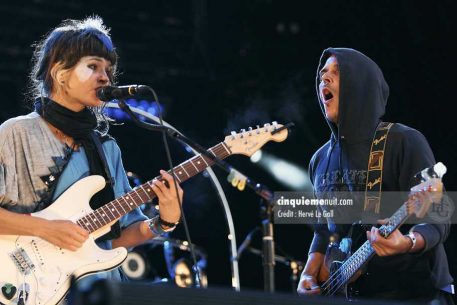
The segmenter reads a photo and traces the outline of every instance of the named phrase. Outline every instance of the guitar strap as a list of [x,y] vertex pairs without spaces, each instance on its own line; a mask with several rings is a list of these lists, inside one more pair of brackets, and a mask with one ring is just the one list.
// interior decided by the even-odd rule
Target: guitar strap
[[388,135],[390,129],[395,123],[381,122],[378,126],[374,135],[370,151],[367,174],[363,217],[362,221],[367,224],[366,219],[370,224],[377,219],[380,211],[383,171],[385,149]]
[[[92,203],[96,196],[100,196],[98,200],[98,206],[93,206],[94,209],[101,207],[101,205],[108,203],[110,201],[115,199],[113,186],[114,188],[115,181],[114,177],[112,177],[105,154],[103,149],[102,142],[99,135],[96,131],[92,131],[90,135],[95,145],[102,164],[103,165],[104,175],[103,175],[107,183],[104,190],[100,191],[92,197],[91,202]],[[121,231],[119,221],[111,226],[111,231],[102,236],[97,239],[97,241],[101,241],[114,239],[120,237]],[[107,190],[104,192],[105,188]]]
[[[364,224],[374,224],[379,217],[378,216],[380,209],[381,196],[382,176],[385,147],[387,141],[387,137],[390,129],[393,125],[393,123],[381,122],[378,126],[375,132],[371,146],[369,158],[365,193],[364,204],[364,210],[362,214],[362,227],[365,227]],[[333,242],[340,239],[337,233],[331,235],[329,244],[327,248],[325,256],[327,259],[326,265],[330,270],[330,262],[334,260],[334,259],[342,261],[351,255],[351,251],[353,240],[353,234],[354,226],[358,223],[356,222],[350,226],[346,236],[338,242]]]
[[90,135],[92,139],[95,144],[103,166],[105,174],[105,179],[107,179],[107,183],[109,183],[111,187],[114,187],[115,181],[110,172],[107,160],[106,161],[106,156],[103,149],[102,143],[96,131],[92,131]]
[[[339,260],[348,258],[353,253],[351,253],[353,241],[354,225],[361,224],[361,230],[356,231],[355,235],[360,237],[362,232],[370,229],[372,224],[375,224],[379,217],[381,199],[383,166],[384,156],[388,133],[389,133],[390,128],[395,124],[387,122],[381,122],[376,129],[371,146],[368,164],[364,204],[364,208],[361,222],[356,222],[351,225],[345,238],[342,238],[339,244],[330,242],[325,256],[329,262],[336,258]],[[359,241],[358,237],[356,237],[356,241]],[[328,267],[331,265],[327,262]]]

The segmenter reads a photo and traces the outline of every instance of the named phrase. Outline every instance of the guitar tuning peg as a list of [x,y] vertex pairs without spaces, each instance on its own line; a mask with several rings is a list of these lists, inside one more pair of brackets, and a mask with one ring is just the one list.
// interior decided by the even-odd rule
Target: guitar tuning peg
[[277,121],[273,121],[273,130],[279,129],[278,128],[278,122]]
[[240,132],[241,135],[240,138],[243,138],[246,131],[245,129],[241,129]]
[[235,131],[231,131],[232,140],[235,140],[236,132]]
[[253,128],[251,127],[249,127],[248,130],[248,135],[251,136],[252,134],[252,132]]
[[260,126],[258,125],[256,125],[256,134],[260,134]]
[[268,129],[270,126],[270,124],[269,123],[265,123],[264,125],[265,131],[268,131]]

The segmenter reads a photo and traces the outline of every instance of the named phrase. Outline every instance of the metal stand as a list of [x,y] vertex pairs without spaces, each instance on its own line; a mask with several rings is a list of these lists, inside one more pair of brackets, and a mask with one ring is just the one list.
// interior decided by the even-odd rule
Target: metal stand
[[[254,190],[254,192],[262,198],[262,215],[265,215],[262,222],[264,250],[263,258],[264,272],[264,290],[270,292],[274,292],[275,289],[274,284],[274,248],[272,218],[273,194],[266,186],[255,182],[244,175],[247,186]],[[119,107],[130,116],[137,125],[148,130],[165,132],[164,133],[168,136],[191,147],[199,153],[213,161],[218,166],[230,174],[234,172],[240,173],[226,162],[216,157],[194,141],[179,133],[175,130],[163,125],[155,125],[146,123],[137,119],[125,101],[119,100]],[[293,123],[289,123],[284,126],[272,132],[273,133],[277,133],[294,125]]]
[[263,248],[262,262],[264,270],[264,290],[267,292],[275,292],[275,277],[274,273],[275,261],[275,251],[273,230],[272,217],[272,207],[270,202],[265,202],[267,201],[261,198],[261,207],[262,229],[263,236],[262,239],[262,250]]
[[[296,260],[290,257],[281,256],[279,255],[275,255],[274,258],[275,262],[283,264],[289,267],[290,269],[291,274],[290,278],[291,290],[294,294],[296,291],[300,274],[304,267],[304,263],[302,261]],[[263,256],[263,251],[255,248],[250,247],[246,247],[249,252],[259,256]]]
[[[230,249],[230,253],[232,258],[230,261],[231,265],[231,278],[232,286],[236,291],[240,291],[240,285],[239,268],[237,256],[236,236],[235,232],[235,228],[232,215],[230,209],[228,202],[223,189],[217,177],[211,167],[208,167],[206,170],[210,177],[212,183],[216,189],[219,196],[225,213],[227,224],[229,231],[228,237]],[[129,107],[132,111],[149,119],[156,122],[156,123],[160,123],[159,118],[147,112],[140,109],[133,107]],[[112,108],[120,108],[119,104],[111,102],[107,103],[107,107]],[[173,129],[179,132],[175,127],[164,121],[163,124],[168,127]],[[192,149],[193,153],[196,155],[200,154],[196,150]]]

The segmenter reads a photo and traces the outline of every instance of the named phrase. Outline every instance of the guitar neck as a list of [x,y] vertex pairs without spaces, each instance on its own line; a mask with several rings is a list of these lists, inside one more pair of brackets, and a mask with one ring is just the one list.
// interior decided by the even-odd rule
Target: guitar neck
[[[152,189],[153,180],[157,179],[162,180],[162,176],[158,176],[153,179],[137,187],[133,190],[114,200],[97,209],[83,217],[78,219],[76,223],[90,233],[94,232],[108,224],[116,221],[124,215],[143,204],[154,199],[156,195]],[[184,162],[173,168],[174,173],[178,183],[182,183],[190,178],[203,171],[208,167],[214,164],[212,160],[200,154]],[[223,159],[231,155],[232,153],[228,146],[223,141],[207,150],[208,152],[221,159]],[[171,173],[171,170],[167,172]]]
[[[361,267],[369,261],[373,256],[375,252],[369,241],[365,241],[365,243],[352,255],[347,259],[335,273],[331,275],[327,281],[322,285],[321,290],[323,295],[333,295],[342,287],[349,282],[349,281]],[[381,226],[379,229],[381,235],[387,238],[390,234],[404,223],[409,216],[406,205],[404,203],[389,219],[387,223]]]

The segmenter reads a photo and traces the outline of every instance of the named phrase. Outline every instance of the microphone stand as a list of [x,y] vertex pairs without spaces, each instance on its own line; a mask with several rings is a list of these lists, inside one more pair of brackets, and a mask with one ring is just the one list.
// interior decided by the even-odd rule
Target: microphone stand
[[[275,261],[279,263],[283,264],[289,267],[290,269],[291,274],[290,278],[291,288],[292,292],[296,293],[300,272],[303,270],[304,264],[303,262],[294,259],[290,257],[281,256],[279,255],[275,255]],[[256,255],[262,256],[262,251],[258,249],[248,246],[246,250]]]
[[[161,132],[165,135],[169,135],[173,132],[179,134],[178,132],[166,126],[147,123],[140,120],[136,116],[127,104],[126,104],[124,99],[119,99],[118,102],[119,106],[126,114],[130,116],[134,123],[138,126],[147,130],[153,131],[157,131]],[[190,236],[188,235],[188,231],[187,226],[184,215],[183,218],[187,237],[190,243],[190,248],[191,256],[193,260],[193,266],[195,277],[195,287],[200,288],[201,284],[200,271],[197,265],[196,255],[192,244],[190,241]],[[175,186],[176,187],[177,183],[176,178],[173,171],[173,166],[171,171]],[[179,202],[180,209],[182,214],[183,214],[183,210],[181,202]],[[166,145],[167,152],[168,154],[168,149]],[[176,188],[176,194],[178,192]],[[172,165],[170,161],[171,167]]]
[[265,188],[261,191],[265,196],[261,196],[260,203],[260,216],[262,220],[262,231],[263,235],[262,242],[262,247],[263,251],[262,262],[264,269],[264,290],[271,293],[275,291],[275,278],[274,274],[275,260],[275,251],[272,220],[273,212],[273,194]]
[[[163,132],[170,137],[191,147],[196,151],[211,160],[222,169],[231,175],[242,176],[247,186],[251,188],[257,195],[261,197],[261,210],[263,241],[263,256],[264,278],[264,290],[268,292],[275,292],[274,274],[275,258],[272,220],[273,210],[273,193],[265,186],[250,179],[236,170],[230,165],[209,152],[197,143],[181,134],[175,130],[166,126],[147,123],[138,119],[123,99],[118,101],[121,109],[130,116],[136,125],[145,129],[153,131],[159,131]],[[272,132],[276,133],[293,126],[293,123],[289,123],[278,129]]]

